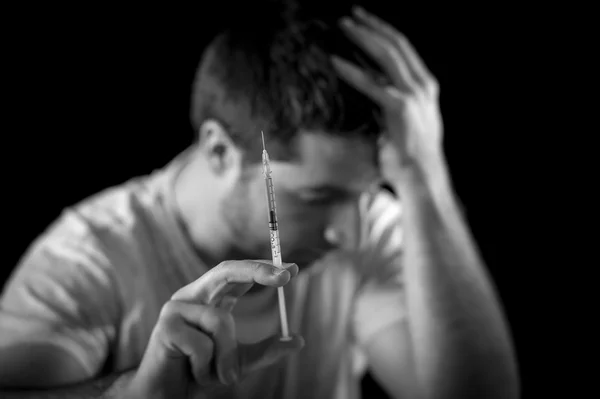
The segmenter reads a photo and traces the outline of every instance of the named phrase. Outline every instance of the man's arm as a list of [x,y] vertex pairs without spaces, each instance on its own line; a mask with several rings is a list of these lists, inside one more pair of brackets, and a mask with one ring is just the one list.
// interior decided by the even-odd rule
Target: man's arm
[[[426,174],[416,170],[401,181],[394,182],[394,187],[402,199],[403,206],[404,256],[404,273],[408,319],[406,323],[398,323],[381,332],[368,343],[367,347],[374,375],[392,395],[428,398],[516,398],[519,394],[518,374],[513,347],[499,303],[467,226],[460,214],[445,168],[435,168],[435,172]],[[400,348],[401,354],[389,350],[391,345]]]
[[[4,348],[0,350],[0,397],[8,399],[49,399],[53,398],[70,399],[75,399],[123,397],[133,371],[110,375],[102,378],[85,381],[86,375],[78,361],[66,352],[54,346],[45,344],[27,348],[23,347]],[[39,388],[31,389],[35,386],[54,387],[45,389]],[[20,389],[15,388],[28,386],[28,388]]]
[[0,347],[0,389],[13,388],[23,388],[32,389],[64,386],[88,380],[91,376],[82,366],[81,362],[66,350],[54,344],[43,343],[23,343]]
[[[344,31],[379,64],[387,79],[377,80],[358,66],[337,56],[332,56],[332,61],[341,77],[380,106],[384,123],[379,158],[382,173],[399,195],[403,203],[404,274],[407,323],[404,329],[396,327],[386,337],[397,335],[399,346],[402,339],[409,340],[413,359],[395,362],[399,357],[381,351],[385,361],[373,362],[375,372],[385,379],[384,365],[396,366],[398,379],[386,377],[392,392],[398,392],[402,366],[414,365],[419,395],[424,398],[516,398],[518,394],[518,380],[514,352],[500,306],[468,228],[461,216],[449,181],[442,146],[443,125],[438,103],[439,85],[406,37],[388,23],[360,8],[353,11],[354,19],[344,18],[340,21]],[[370,339],[371,345],[381,345]]]
[[[20,388],[22,392],[1,393],[0,397],[42,395],[41,389],[53,389],[57,387],[78,387],[75,393],[98,392],[97,387],[105,387],[103,383],[79,385],[97,377],[107,357],[119,325],[120,307],[118,287],[111,283],[116,279],[109,256],[88,232],[87,228],[83,221],[69,214],[59,221],[45,234],[39,237],[27,250],[0,294],[0,391]],[[57,395],[67,395],[63,388]]]
[[61,388],[42,390],[4,390],[0,389],[0,397],[7,399],[107,399],[112,398],[125,399],[129,398],[127,390],[128,390],[129,382],[136,370],[132,370],[119,374],[114,374],[98,379],[92,381]]

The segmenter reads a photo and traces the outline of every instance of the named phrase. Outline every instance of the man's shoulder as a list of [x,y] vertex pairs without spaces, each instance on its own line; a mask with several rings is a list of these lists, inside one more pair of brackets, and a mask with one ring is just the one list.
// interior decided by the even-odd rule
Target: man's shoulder
[[66,215],[75,215],[87,224],[90,228],[115,230],[122,229],[127,229],[132,226],[146,209],[153,206],[157,199],[157,191],[152,184],[153,180],[151,176],[143,176],[134,178],[118,185],[107,188],[85,199],[63,211],[63,221],[67,221]]
[[88,248],[95,250],[104,249],[118,245],[131,245],[140,224],[148,224],[145,220],[151,212],[151,208],[155,205],[157,195],[151,176],[141,176],[120,184],[107,188],[64,209],[59,216],[34,242],[34,246],[43,246],[66,245],[83,249]]

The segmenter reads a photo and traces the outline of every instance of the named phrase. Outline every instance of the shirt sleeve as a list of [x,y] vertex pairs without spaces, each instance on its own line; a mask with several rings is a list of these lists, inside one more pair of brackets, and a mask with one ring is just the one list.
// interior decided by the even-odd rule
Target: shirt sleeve
[[353,318],[353,324],[355,337],[359,345],[367,342],[379,332],[392,325],[403,320],[406,316],[402,270],[402,234],[400,222],[401,212],[401,206],[399,201],[389,193],[382,191],[370,197],[365,197],[362,202],[362,229],[360,265],[361,283],[356,299]]
[[79,361],[90,377],[98,375],[108,355],[110,342],[114,340],[118,314],[118,302],[108,261],[100,247],[86,231],[81,221],[73,216],[63,216],[62,220],[32,244],[25,254],[8,281],[0,298],[0,347],[43,343],[53,345],[66,351]]

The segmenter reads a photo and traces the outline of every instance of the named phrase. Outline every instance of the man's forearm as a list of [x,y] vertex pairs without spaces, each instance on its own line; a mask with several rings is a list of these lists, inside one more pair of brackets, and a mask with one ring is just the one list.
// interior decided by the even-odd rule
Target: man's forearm
[[13,390],[5,391],[0,388],[0,398],[5,399],[110,399],[114,398],[122,399],[126,399],[127,388],[131,379],[136,370],[131,370],[123,373],[110,375],[99,379],[63,388],[29,391],[31,390]]
[[518,394],[518,379],[513,349],[507,327],[498,300],[468,228],[460,213],[445,168],[441,168],[428,175],[421,172],[412,173],[395,185],[403,204],[403,226],[405,233],[405,271],[408,309],[417,371],[422,384],[430,393],[427,398],[450,398],[457,397],[516,398]]

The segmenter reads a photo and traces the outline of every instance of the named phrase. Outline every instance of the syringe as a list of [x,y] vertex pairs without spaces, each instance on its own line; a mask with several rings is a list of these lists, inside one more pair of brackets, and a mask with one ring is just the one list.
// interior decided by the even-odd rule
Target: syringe
[[[267,153],[264,140],[264,133],[261,131],[263,146],[262,158],[263,168],[263,174],[265,179],[268,205],[270,238],[272,257],[274,267],[282,268],[282,260],[280,246],[280,242],[277,219],[275,198],[268,153]],[[281,329],[282,335],[281,340],[285,341],[290,340],[288,325],[285,299],[283,287],[278,287],[278,293]]]

